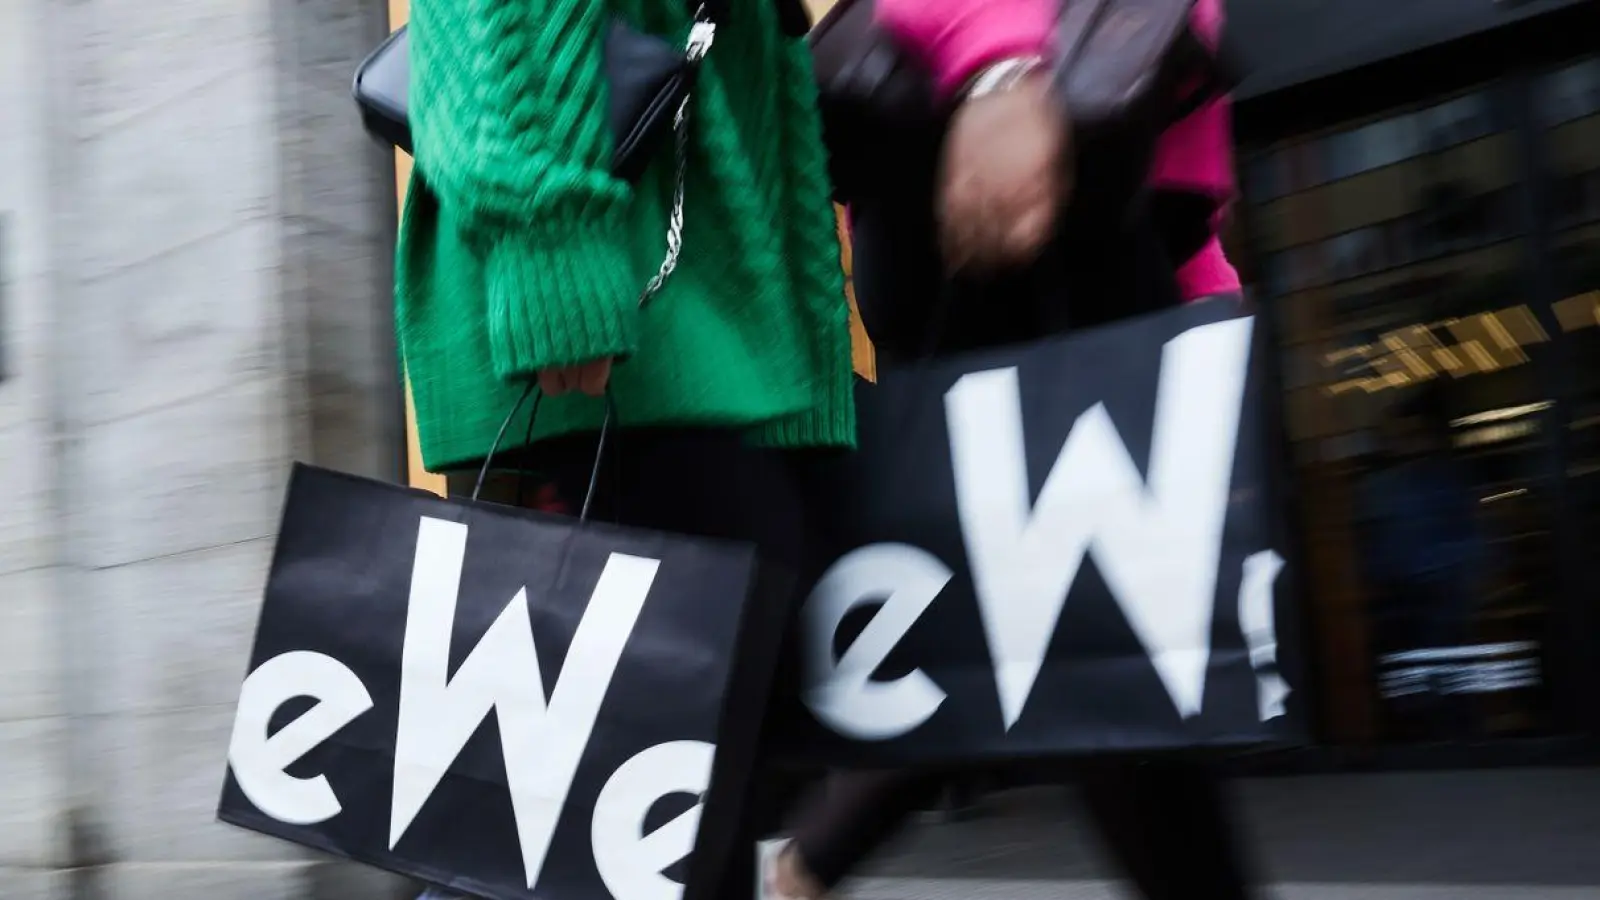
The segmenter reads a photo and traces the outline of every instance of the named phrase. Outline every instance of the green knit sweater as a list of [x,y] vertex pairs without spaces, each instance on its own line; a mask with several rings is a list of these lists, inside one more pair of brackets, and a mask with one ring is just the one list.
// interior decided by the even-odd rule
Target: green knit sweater
[[[666,147],[636,187],[612,177],[601,30],[615,15],[648,32],[682,40],[690,23],[684,0],[414,0],[411,4],[411,115],[416,155],[397,251],[397,327],[403,362],[413,391],[424,464],[435,472],[480,460],[528,379],[543,368],[613,356],[623,359],[611,378],[619,422],[625,426],[711,426],[744,429],[761,442],[781,446],[850,446],[855,438],[848,317],[809,58],[803,42],[783,36],[770,2],[741,2],[719,32],[694,91],[682,259],[662,291],[641,310],[638,295],[663,258],[671,188],[671,151]],[[543,401],[534,439],[598,427],[602,402],[571,395]],[[525,417],[508,430],[507,449],[524,444]]]

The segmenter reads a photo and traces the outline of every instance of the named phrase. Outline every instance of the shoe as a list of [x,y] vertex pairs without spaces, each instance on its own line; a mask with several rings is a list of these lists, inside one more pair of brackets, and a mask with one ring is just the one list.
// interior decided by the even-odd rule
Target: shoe
[[792,841],[784,841],[773,849],[764,853],[764,867],[762,889],[762,900],[825,900],[826,891],[805,867]]

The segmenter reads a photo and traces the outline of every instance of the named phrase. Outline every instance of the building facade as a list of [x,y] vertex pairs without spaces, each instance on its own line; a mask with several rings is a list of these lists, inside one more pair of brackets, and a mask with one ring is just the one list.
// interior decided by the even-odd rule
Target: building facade
[[[1600,308],[1600,57],[1582,36],[1600,27],[1597,4],[1449,5],[1386,26],[1382,10],[1300,11],[1237,3],[1236,36],[1256,67],[1238,108],[1243,202],[1231,242],[1271,326],[1282,405],[1280,460],[1302,569],[1298,583],[1319,743],[1336,750],[1322,764],[1351,760],[1455,764],[1491,760],[1591,759],[1596,710],[1586,698],[1597,682],[1594,565],[1584,545],[1597,500],[1596,313]],[[1299,29],[1330,15],[1327,36],[1302,60],[1272,36],[1294,18]],[[1359,18],[1379,24],[1352,32]]]

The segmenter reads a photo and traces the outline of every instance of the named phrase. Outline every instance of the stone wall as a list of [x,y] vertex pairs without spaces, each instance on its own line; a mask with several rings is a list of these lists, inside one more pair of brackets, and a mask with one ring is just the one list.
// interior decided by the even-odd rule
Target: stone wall
[[0,898],[58,898],[363,898],[396,895],[396,881],[214,822],[229,729],[290,463],[301,459],[379,477],[398,478],[403,457],[388,294],[394,209],[392,161],[361,133],[347,89],[354,64],[387,30],[383,0],[78,0],[0,0],[0,328],[6,379],[0,382],[0,450],[9,498],[0,507]]

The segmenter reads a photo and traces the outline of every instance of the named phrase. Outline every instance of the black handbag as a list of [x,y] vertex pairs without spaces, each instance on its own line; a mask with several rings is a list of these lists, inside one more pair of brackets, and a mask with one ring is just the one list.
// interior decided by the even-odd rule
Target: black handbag
[[905,163],[939,144],[944,122],[935,99],[932,76],[894,43],[892,36],[876,25],[873,0],[839,0],[809,33],[808,40],[818,92],[818,102],[836,202],[846,203],[873,183],[881,183],[880,176],[900,170]]
[[[612,172],[620,178],[636,182],[669,132],[689,96],[697,68],[714,39],[715,27],[711,4],[693,3],[695,18],[686,47],[678,47],[659,37],[641,32],[619,19],[612,22],[605,37],[604,56],[609,89],[608,118],[615,137]],[[368,132],[410,154],[412,145],[408,116],[409,77],[408,30],[404,25],[383,41],[357,68],[352,90]]]

